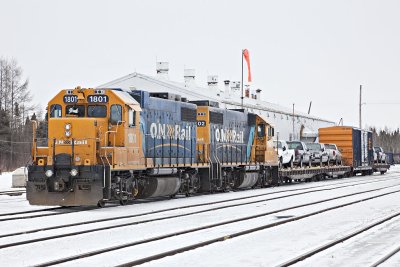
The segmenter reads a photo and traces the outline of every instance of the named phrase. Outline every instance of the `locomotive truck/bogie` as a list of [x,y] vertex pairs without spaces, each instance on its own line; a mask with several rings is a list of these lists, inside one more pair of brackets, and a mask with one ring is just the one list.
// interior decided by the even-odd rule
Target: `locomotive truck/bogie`
[[219,108],[217,104],[206,101],[185,102],[179,96],[166,93],[152,93],[137,90],[125,91],[118,89],[85,89],[78,87],[74,89],[61,90],[48,104],[48,137],[43,139],[35,138],[36,123],[34,123],[32,155],[32,163],[28,167],[27,198],[32,205],[56,205],[65,206],[96,205],[103,206],[105,201],[119,201],[123,204],[132,199],[183,194],[189,195],[198,192],[210,192],[279,184],[278,159],[272,143],[274,129],[263,117],[244,110],[230,110]]

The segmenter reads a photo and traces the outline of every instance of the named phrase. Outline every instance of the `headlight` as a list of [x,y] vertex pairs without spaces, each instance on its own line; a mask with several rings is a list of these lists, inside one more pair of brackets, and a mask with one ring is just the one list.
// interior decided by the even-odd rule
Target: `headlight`
[[45,174],[47,177],[51,177],[53,175],[53,171],[51,170],[47,170],[45,173]]
[[75,159],[76,162],[78,162],[82,159],[78,156],[76,156]]
[[78,170],[76,169],[72,169],[70,172],[71,176],[77,176],[78,174]]
[[65,130],[69,131],[71,128],[71,124],[66,124],[65,126]]
[[65,131],[65,135],[66,137],[70,137],[71,136],[71,132],[69,131]]

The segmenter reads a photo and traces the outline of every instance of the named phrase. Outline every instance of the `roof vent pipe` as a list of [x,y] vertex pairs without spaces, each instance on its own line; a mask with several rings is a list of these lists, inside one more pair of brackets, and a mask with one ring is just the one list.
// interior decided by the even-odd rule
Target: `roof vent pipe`
[[156,65],[157,77],[161,78],[168,79],[169,63],[167,62],[156,62]]
[[184,69],[184,75],[185,87],[195,86],[195,69]]
[[256,92],[256,100],[257,100],[256,104],[259,105],[260,105],[261,99],[261,92],[262,90],[261,89],[257,89]]
[[219,94],[218,85],[218,76],[216,75],[209,75],[207,78],[207,82],[209,90],[210,88],[211,93],[213,93],[217,92],[217,94]]
[[230,98],[231,89],[230,88],[230,81],[228,80],[224,80],[225,90],[225,96],[226,98]]

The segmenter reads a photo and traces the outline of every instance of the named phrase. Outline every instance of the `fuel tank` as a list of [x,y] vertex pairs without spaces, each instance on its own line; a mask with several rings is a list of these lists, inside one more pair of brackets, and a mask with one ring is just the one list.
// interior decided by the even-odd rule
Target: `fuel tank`
[[136,198],[147,198],[151,197],[170,196],[174,195],[178,192],[181,185],[180,179],[177,177],[145,177],[138,180],[138,193]]
[[257,183],[258,179],[258,172],[247,172],[241,171],[237,173],[236,178],[234,181],[234,188],[248,188],[252,187]]

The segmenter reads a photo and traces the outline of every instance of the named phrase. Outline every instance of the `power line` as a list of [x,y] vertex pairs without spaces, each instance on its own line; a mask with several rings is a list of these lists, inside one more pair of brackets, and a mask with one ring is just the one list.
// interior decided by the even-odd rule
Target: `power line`
[[370,102],[372,103],[368,102],[364,104],[371,105],[400,105],[400,102]]

